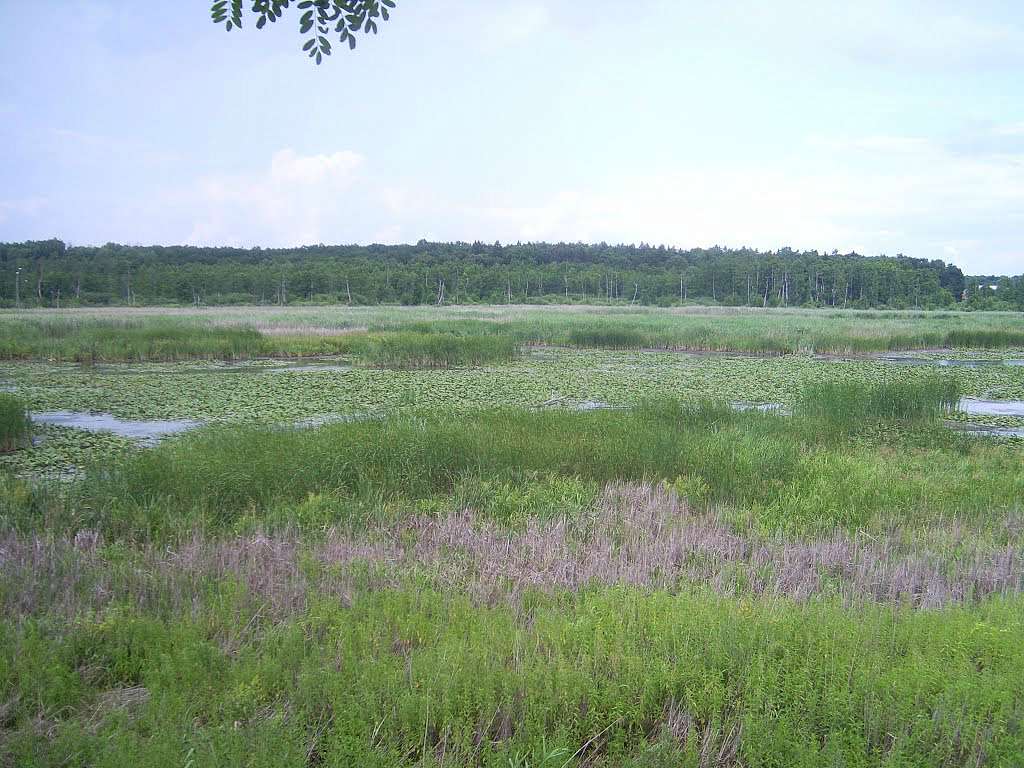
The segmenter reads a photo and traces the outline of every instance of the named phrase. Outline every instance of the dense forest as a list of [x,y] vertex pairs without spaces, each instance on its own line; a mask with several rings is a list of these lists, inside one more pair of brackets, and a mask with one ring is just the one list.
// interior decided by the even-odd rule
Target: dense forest
[[718,248],[681,250],[662,246],[561,243],[440,243],[421,241],[415,245],[317,246],[283,249],[171,246],[131,246],[71,247],[59,240],[0,244],[0,306],[297,304],[304,303],[380,304],[539,303],[615,303],[669,306],[688,302],[732,305],[842,307],[1024,309],[1024,277],[966,278],[958,267],[938,260],[790,250],[766,251]]

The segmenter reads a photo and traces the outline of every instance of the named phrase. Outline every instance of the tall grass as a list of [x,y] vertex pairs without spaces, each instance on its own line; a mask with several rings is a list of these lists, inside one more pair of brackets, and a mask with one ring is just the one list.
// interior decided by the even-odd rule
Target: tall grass
[[636,349],[652,347],[658,343],[649,333],[643,333],[639,329],[619,324],[603,324],[601,325],[583,325],[570,329],[567,335],[567,340],[570,345],[583,348],[626,349]]
[[31,424],[27,409],[23,403],[12,394],[0,392],[0,453],[8,453],[28,445],[31,438]]
[[978,328],[976,329],[959,329],[950,331],[945,335],[944,346],[953,347],[1000,349],[1014,347],[1024,347],[1024,329],[1019,330],[1007,329],[990,329]]
[[887,421],[909,421],[932,420],[957,408],[961,395],[959,383],[951,377],[932,376],[908,380],[887,381],[867,385],[856,382],[825,382],[808,386],[802,393],[796,407],[798,414],[847,431],[854,431],[866,424]]
[[[211,428],[90,471],[64,504],[0,503],[0,511],[9,523],[28,531],[42,518],[55,529],[93,527],[115,537],[170,538],[198,526],[220,531],[259,523],[278,510],[293,508],[313,494],[350,500],[330,508],[324,524],[363,524],[374,516],[412,508],[411,501],[450,498],[483,487],[532,482],[531,478],[557,476],[598,483],[620,480],[665,479],[696,506],[723,505],[767,530],[816,531],[859,527],[890,518],[930,520],[937,516],[983,519],[1015,507],[1024,491],[1024,479],[1004,452],[980,449],[964,453],[950,448],[963,439],[941,429],[932,418],[950,392],[935,392],[931,411],[917,410],[888,390],[819,392],[793,417],[753,412],[737,413],[727,406],[649,403],[634,410],[584,413],[506,410],[461,414],[399,415],[386,420],[331,425],[313,431],[246,427]],[[849,408],[853,402],[864,423],[849,415],[835,418],[826,406]],[[963,473],[985,478],[985,483],[962,484]],[[868,430],[851,442],[853,425]],[[909,389],[896,394],[910,399]]]
[[660,317],[644,314],[626,320],[620,317],[590,318],[570,325],[548,322],[543,324],[513,323],[509,329],[532,342],[562,344],[586,348],[623,349],[673,349],[698,352],[735,352],[772,355],[798,353],[837,354],[866,354],[877,352],[937,348],[976,348],[1003,349],[1024,347],[1024,329],[990,328],[942,328],[937,318],[904,318],[901,323],[881,327],[867,318],[860,320],[843,315],[825,316],[840,321],[835,328],[819,322],[804,326],[769,315],[753,318],[728,318],[715,322],[691,318]]
[[415,330],[391,330],[370,334],[363,331],[333,335],[318,333],[305,334],[290,328],[286,334],[265,334],[251,327],[216,325],[172,318],[149,318],[137,319],[59,319],[6,321],[0,339],[0,359],[39,359],[88,363],[164,361],[195,359],[241,360],[262,357],[288,357],[327,354],[349,354],[371,365],[395,368],[438,368],[508,362],[519,355],[519,345],[513,337],[504,333],[483,333],[473,324],[452,323],[433,328],[428,324],[414,324]]
[[272,343],[258,331],[250,328],[205,325],[174,320],[148,318],[144,320],[51,320],[39,321],[21,320],[7,323],[0,338],[0,359],[38,359],[92,363],[123,361],[169,361],[199,358],[233,360],[256,357],[267,354],[272,350]]
[[519,344],[509,336],[402,331],[387,333],[371,338],[365,351],[364,358],[368,363],[381,367],[401,369],[432,368],[449,368],[461,366],[476,366],[509,362],[519,356]]
[[[508,337],[520,343],[569,345],[590,348],[635,349],[646,348],[774,354],[802,353],[853,354],[932,348],[1024,348],[1024,323],[1018,313],[966,313],[814,311],[784,310],[772,311],[693,308],[684,312],[643,308],[508,308],[504,307],[386,308],[189,310],[118,310],[51,313],[16,313],[0,315],[0,358],[96,361],[208,358],[237,359],[266,355],[353,354],[372,347],[369,337],[412,334],[412,338],[391,343],[397,365],[418,358],[411,346],[420,346],[419,361],[430,365],[435,356],[421,336],[441,335],[449,345],[451,337]],[[437,349],[438,360],[450,355]]]

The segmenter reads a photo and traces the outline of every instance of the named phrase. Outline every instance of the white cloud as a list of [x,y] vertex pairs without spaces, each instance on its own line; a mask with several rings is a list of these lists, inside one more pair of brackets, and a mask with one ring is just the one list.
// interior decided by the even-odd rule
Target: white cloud
[[412,185],[370,175],[366,158],[352,150],[304,156],[289,148],[277,151],[258,175],[207,175],[173,201],[193,222],[189,243],[281,246],[331,242],[416,242],[420,237],[471,240],[550,240],[664,243],[686,247],[719,245],[853,250],[868,254],[904,252],[916,256],[951,259],[976,271],[1020,271],[1014,246],[1024,212],[1024,157],[963,155],[950,150],[941,142],[910,136],[869,136],[811,142],[809,149],[822,154],[814,172],[772,167],[674,172],[609,177],[601,183],[516,193],[467,186],[445,197],[430,183]]
[[[864,137],[833,143],[822,173],[786,172],[766,167],[740,171],[670,173],[610,180],[599,188],[565,189],[550,195],[544,203],[519,204],[506,200],[466,207],[463,213],[471,233],[500,231],[501,239],[596,240],[676,244],[684,247],[716,245],[854,250],[868,254],[903,252],[919,256],[1004,265],[1007,270],[1021,271],[1014,261],[1013,231],[1024,217],[1024,157],[967,157],[950,152],[939,143],[912,137]],[[974,237],[977,232],[987,233],[984,239]]]
[[1018,122],[1018,123],[1002,125],[997,126],[993,129],[993,133],[998,136],[1024,136],[1024,122]]
[[[178,204],[196,208],[194,225],[187,242],[199,244],[226,244],[293,245],[313,244],[342,234],[350,207],[346,206],[346,196],[361,180],[360,171],[364,163],[363,156],[348,149],[329,154],[301,155],[290,147],[274,153],[265,173],[253,175],[212,175],[201,178],[192,189],[176,194]],[[347,239],[357,239],[354,232]]]
[[275,153],[271,161],[270,179],[275,184],[319,185],[325,183],[334,185],[347,184],[365,160],[360,154],[348,150],[336,152],[329,155],[321,154],[310,156],[300,156],[293,149],[287,148]]
[[888,163],[905,161],[917,157],[929,156],[942,149],[942,145],[930,139],[921,137],[893,135],[844,136],[838,135],[825,136],[818,134],[812,134],[806,138],[806,146],[811,149],[831,153],[834,157],[856,159],[860,161],[875,159]]

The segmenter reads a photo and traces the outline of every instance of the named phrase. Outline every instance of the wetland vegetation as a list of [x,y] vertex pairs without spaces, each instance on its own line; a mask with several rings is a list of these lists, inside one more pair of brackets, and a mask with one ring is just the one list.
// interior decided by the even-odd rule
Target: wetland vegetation
[[939,349],[1024,349],[1024,332],[1017,314],[895,311],[788,310],[771,311],[746,308],[696,307],[661,310],[642,307],[562,307],[346,308],[269,308],[169,310],[93,310],[0,312],[0,359],[83,363],[169,361],[199,359],[232,361],[270,357],[347,355],[370,364],[403,367],[437,367],[507,361],[517,356],[519,346],[567,346],[586,349],[655,349],[704,352],[738,352],[754,354],[862,354]]
[[[34,423],[36,445],[0,458],[0,764],[568,766],[1015,765],[1024,745],[1024,450],[1019,440],[978,436],[949,427],[1024,428],[1021,415],[966,412],[961,403],[1024,401],[1024,366],[939,364],[1024,359],[1024,321],[1015,314],[479,307],[24,313],[0,316],[0,345],[15,350],[9,329],[29,329],[17,355],[5,351],[0,378],[22,409],[107,414],[126,422],[202,422],[196,429],[146,444],[124,435]],[[291,368],[273,357],[331,354]],[[884,358],[889,350],[910,351],[914,366]]]
[[31,424],[28,412],[23,402],[10,393],[0,392],[0,453],[9,453],[27,446],[30,441],[31,429]]

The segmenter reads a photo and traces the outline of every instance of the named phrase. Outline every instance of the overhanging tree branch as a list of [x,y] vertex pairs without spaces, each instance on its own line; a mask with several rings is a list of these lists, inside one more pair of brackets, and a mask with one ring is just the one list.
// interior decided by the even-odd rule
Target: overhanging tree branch
[[[329,35],[337,35],[339,43],[347,43],[350,50],[356,47],[358,36],[378,32],[378,20],[389,21],[390,11],[395,8],[395,0],[303,0],[298,2],[300,35],[307,38],[301,49],[318,64],[333,51]],[[215,24],[223,24],[228,32],[242,27],[245,14],[242,0],[215,0],[211,6],[211,18]],[[280,19],[292,4],[290,0],[254,0],[248,14],[256,18],[255,25],[257,29],[262,29],[268,21],[273,23]]]

